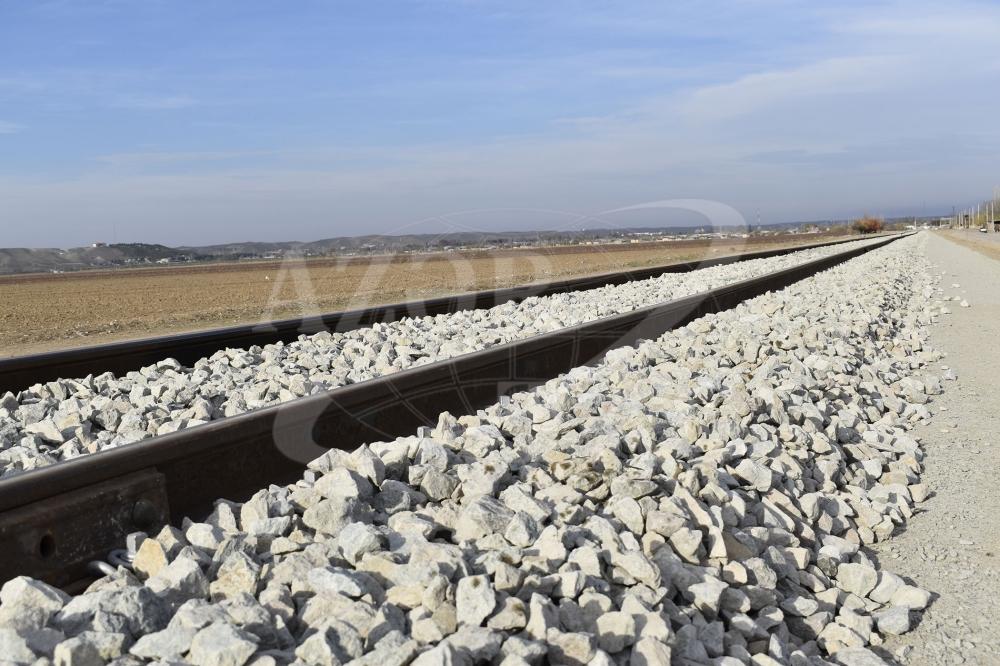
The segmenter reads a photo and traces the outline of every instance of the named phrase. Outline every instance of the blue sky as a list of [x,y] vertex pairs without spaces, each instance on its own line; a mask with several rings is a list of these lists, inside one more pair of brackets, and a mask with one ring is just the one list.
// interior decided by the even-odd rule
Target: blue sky
[[607,211],[663,199],[709,199],[766,221],[946,211],[986,196],[997,183],[1000,7],[978,3],[741,1],[737,2],[546,2],[443,0],[404,2],[175,2],[107,0],[0,0],[0,246],[73,246],[99,240],[201,244],[239,240],[306,240],[355,233],[653,224],[679,219],[658,208],[627,214]]

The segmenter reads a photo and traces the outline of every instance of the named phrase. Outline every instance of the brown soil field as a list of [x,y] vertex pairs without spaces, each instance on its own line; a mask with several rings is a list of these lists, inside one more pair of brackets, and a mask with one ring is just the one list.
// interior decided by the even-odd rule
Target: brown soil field
[[706,241],[672,241],[591,246],[567,246],[511,250],[445,252],[368,257],[298,259],[72,273],[0,276],[0,357],[4,357],[172,333],[301,316],[451,294],[707,258],[778,247],[816,243],[837,237],[810,234]]

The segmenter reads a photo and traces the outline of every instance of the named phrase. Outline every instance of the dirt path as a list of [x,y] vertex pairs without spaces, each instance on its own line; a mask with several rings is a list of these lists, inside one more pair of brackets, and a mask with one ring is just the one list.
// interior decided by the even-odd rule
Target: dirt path
[[935,664],[1000,664],[1000,487],[996,482],[1000,464],[1000,327],[1000,263],[932,233],[927,244],[927,256],[944,272],[940,282],[946,296],[961,296],[971,305],[966,309],[953,300],[945,304],[952,310],[932,329],[932,343],[948,355],[941,363],[954,369],[959,381],[945,383],[946,391],[930,404],[934,417],[929,425],[917,428],[914,434],[922,438],[926,453],[924,477],[934,494],[923,506],[923,513],[914,516],[904,532],[875,548],[884,566],[939,595],[915,630],[883,646],[902,664],[921,666]]
[[964,246],[988,257],[995,259],[1000,260],[1000,233],[988,233],[984,234],[974,230],[945,230],[938,233],[960,245]]

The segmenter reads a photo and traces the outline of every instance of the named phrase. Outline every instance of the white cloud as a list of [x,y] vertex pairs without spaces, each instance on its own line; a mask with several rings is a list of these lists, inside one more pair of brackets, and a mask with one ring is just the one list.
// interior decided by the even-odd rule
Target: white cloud
[[856,18],[837,23],[833,27],[847,33],[854,33],[882,38],[925,39],[950,42],[957,48],[966,46],[965,41],[971,38],[995,41],[1000,22],[1000,10],[995,6],[979,3],[919,4],[913,6],[903,4],[880,10],[876,9]]
[[679,108],[684,115],[701,120],[719,120],[768,109],[776,108],[794,101],[808,101],[819,96],[861,95],[885,89],[904,68],[906,62],[898,56],[882,55],[864,55],[831,58],[788,69],[755,73],[729,83],[699,88],[682,101]]
[[22,125],[10,122],[0,120],[0,134],[12,134],[17,133],[23,130],[24,128]]

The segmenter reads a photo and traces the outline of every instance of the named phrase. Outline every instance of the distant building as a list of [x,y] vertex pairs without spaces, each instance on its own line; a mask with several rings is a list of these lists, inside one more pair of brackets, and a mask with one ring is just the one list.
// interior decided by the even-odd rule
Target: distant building
[[107,243],[103,242],[95,242],[90,246],[93,248],[98,248],[107,247]]

